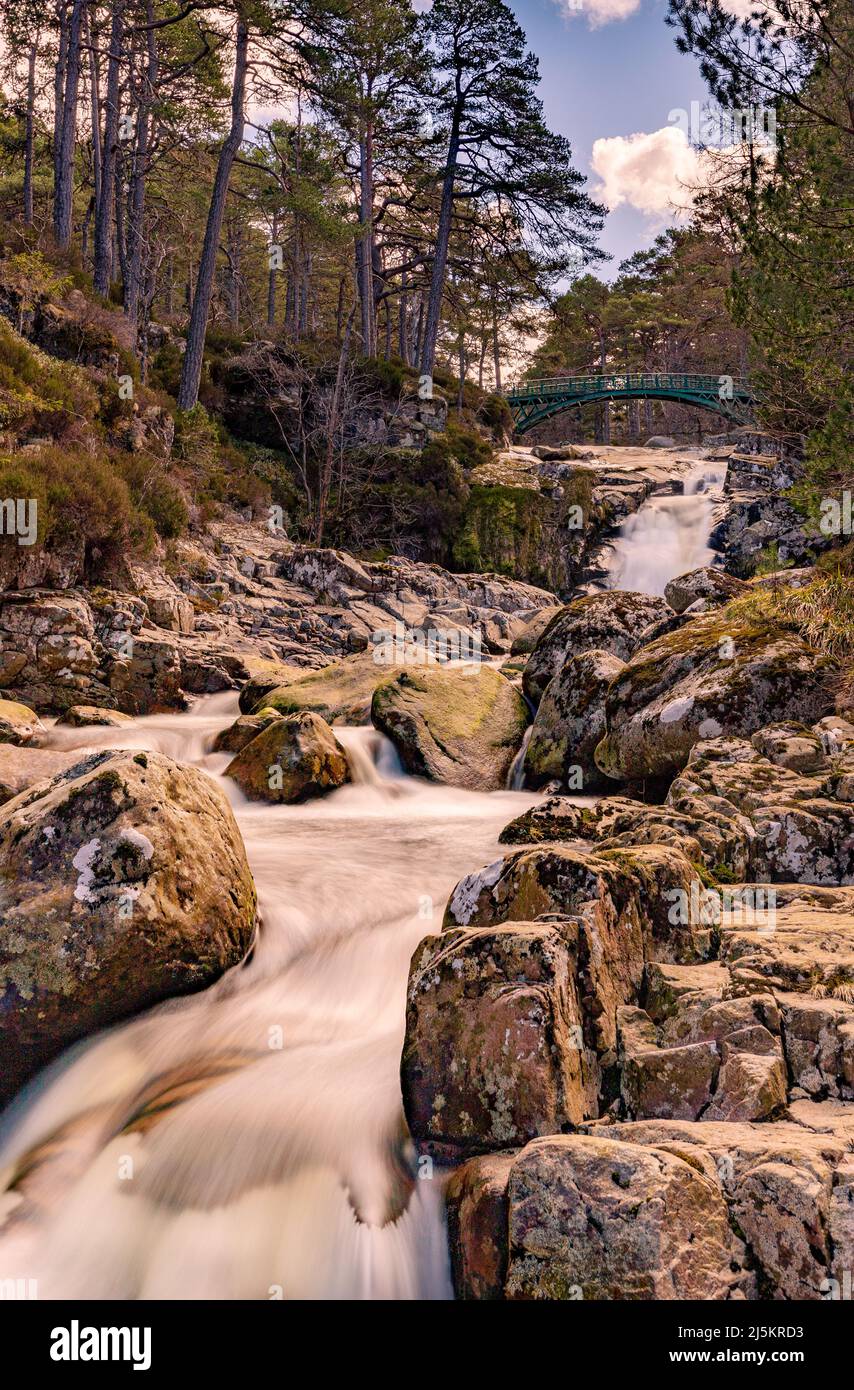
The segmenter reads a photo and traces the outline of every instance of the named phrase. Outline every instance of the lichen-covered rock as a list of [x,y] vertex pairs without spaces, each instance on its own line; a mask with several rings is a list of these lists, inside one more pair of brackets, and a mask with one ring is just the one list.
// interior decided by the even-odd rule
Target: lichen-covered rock
[[662,805],[647,805],[626,797],[601,798],[594,806],[576,804],[558,796],[539,803],[504,829],[501,842],[521,844],[548,841],[593,842],[601,849],[645,843],[672,844],[725,880],[833,885],[854,883],[854,745],[835,743],[829,756],[824,750],[820,724],[811,729],[789,722],[760,730],[750,739],[718,738],[695,743],[683,772],[672,782]]
[[850,888],[805,888],[799,885],[774,887],[773,915],[755,925],[731,920],[720,923],[720,959],[729,972],[733,994],[746,994],[772,989],[842,1000],[845,1004],[854,1001],[854,891]]
[[793,1084],[815,1100],[829,1097],[854,1100],[854,1003],[836,998],[777,992],[786,1043],[786,1059]]
[[726,1298],[734,1281],[730,1268],[734,1240],[728,1224],[726,1206],[717,1185],[673,1153],[614,1141],[610,1136],[563,1135],[532,1141],[516,1159],[510,1171],[508,1194],[509,1241],[506,1297],[510,1299],[608,1299],[657,1300]]
[[351,778],[346,753],[324,720],[313,712],[305,711],[292,717],[272,719],[261,732],[243,746],[226,769],[226,775],[234,779],[246,796],[252,799],[286,803],[298,802],[321,795],[343,785]]
[[559,612],[546,627],[527,664],[523,680],[525,694],[534,705],[538,704],[548,686],[569,658],[590,650],[607,651],[624,662],[643,643],[645,629],[673,614],[663,598],[635,592],[608,591],[577,599]]
[[671,920],[670,900],[674,893],[689,899],[700,883],[695,871],[680,852],[657,846],[593,856],[561,848],[518,851],[461,881],[452,894],[446,914],[446,930],[458,926],[488,927],[507,921],[531,921],[554,914],[577,919],[581,930],[581,950],[584,968],[585,1037],[598,1054],[616,1046],[616,1012],[619,1005],[637,1002],[646,959],[697,960],[711,949],[709,928]]
[[74,594],[31,590],[20,593],[4,593],[0,598],[0,688],[13,690],[37,710],[61,710],[80,701],[109,694],[101,679],[104,654],[96,636],[91,609],[84,599]]
[[600,849],[630,848],[642,844],[666,844],[682,850],[690,860],[723,872],[737,881],[748,879],[752,828],[749,820],[728,803],[722,805],[704,800],[678,811],[667,800],[661,805],[650,805],[625,797],[602,797],[594,805],[579,805],[560,794],[540,802],[505,827],[500,836],[501,843],[516,844],[567,842],[583,850],[592,841]]
[[595,749],[605,733],[605,699],[610,683],[623,671],[624,663],[608,652],[594,649],[570,657],[546,688],[538,707],[525,757],[524,776],[526,786],[538,787],[554,779],[560,780],[565,789],[588,792],[598,790],[610,780],[601,773],[594,760]]
[[516,1157],[515,1152],[485,1155],[461,1165],[452,1175],[446,1190],[448,1236],[455,1293],[459,1300],[491,1301],[503,1299],[508,1257],[508,1184],[511,1169]]
[[453,786],[481,790],[502,789],[527,724],[527,711],[520,693],[498,672],[489,666],[407,670],[376,688],[372,704],[372,719],[376,727],[394,742],[406,771]]
[[154,753],[106,752],[91,755],[47,783],[38,784],[0,809],[0,1094],[5,1101],[41,1066],[70,1043],[162,999],[203,987],[242,959],[252,941],[255,923],[255,890],[237,825],[224,794],[207,774]]
[[15,701],[0,699],[0,744],[24,745],[30,743],[34,737],[45,733],[44,726],[35,712],[26,706]]
[[760,730],[750,741],[720,738],[696,745],[681,776],[670,786],[667,801],[675,810],[689,816],[723,812],[739,818],[744,847],[744,873],[740,876],[762,882],[799,882],[827,885],[854,883],[854,801],[846,799],[845,773],[854,771],[854,750],[847,750],[828,760],[814,730],[789,724]]
[[607,732],[595,753],[599,769],[616,779],[671,778],[683,769],[695,743],[723,736],[745,737],[776,721],[795,719],[810,722],[830,713],[833,701],[825,685],[833,663],[811,649],[798,636],[730,616],[726,609],[702,617],[638,650],[609,688],[606,704]]
[[632,1006],[625,1006],[618,1011],[621,1093],[626,1112],[633,1117],[676,1118],[696,1119],[709,1103],[720,1066],[719,1052],[714,1040],[692,1041],[665,1048],[659,1046],[657,1031],[646,1013]]
[[114,709],[86,705],[76,705],[68,708],[57,721],[58,724],[76,727],[102,726],[107,727],[120,727],[131,722],[133,717]]
[[722,569],[706,566],[689,572],[669,581],[665,587],[664,595],[671,608],[679,615],[700,600],[711,606],[727,602],[746,590],[746,585]]
[[[854,1208],[850,1200],[851,1117],[827,1111],[827,1105],[798,1105],[798,1122],[759,1123],[689,1122],[655,1120],[605,1126],[600,1121],[590,1131],[629,1146],[650,1146],[655,1152],[667,1151],[687,1161],[714,1183],[726,1201],[732,1222],[747,1243],[760,1283],[747,1273],[738,1280],[747,1298],[818,1300],[830,1296],[831,1279],[841,1291],[854,1237]],[[742,1258],[734,1248],[733,1263]]]
[[272,709],[262,709],[255,715],[243,715],[216,735],[212,747],[212,751],[238,753],[268,727],[272,723],[283,718],[279,711]]
[[127,654],[117,656],[110,667],[109,676],[110,691],[122,709],[135,715],[151,714],[177,708],[185,708],[188,702],[181,685],[181,653],[177,638],[173,635],[155,628],[147,628],[134,635],[125,650]]
[[415,1141],[438,1153],[476,1152],[517,1146],[538,1135],[555,1132],[597,1113],[597,1069],[585,1052],[578,981],[579,925],[568,921],[560,924],[506,923],[487,932],[460,930],[424,939],[413,957],[408,988],[406,1036],[401,1069],[405,1113]]

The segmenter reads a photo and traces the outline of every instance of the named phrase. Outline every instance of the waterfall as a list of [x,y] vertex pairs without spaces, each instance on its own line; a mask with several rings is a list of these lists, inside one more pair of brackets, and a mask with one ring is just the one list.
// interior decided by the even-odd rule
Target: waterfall
[[708,543],[714,520],[715,504],[721,492],[726,474],[726,463],[703,462],[695,467],[686,477],[682,494],[651,497],[622,525],[614,546],[606,587],[663,596],[666,583],[677,576],[713,563],[716,558]]

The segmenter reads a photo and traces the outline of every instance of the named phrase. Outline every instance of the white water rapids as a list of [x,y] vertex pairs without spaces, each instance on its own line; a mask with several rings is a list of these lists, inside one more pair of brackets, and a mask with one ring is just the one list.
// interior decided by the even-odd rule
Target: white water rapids
[[[320,800],[291,808],[249,802],[222,773],[230,755],[207,753],[214,734],[236,716],[235,696],[202,699],[191,713],[144,718],[120,729],[53,729],[53,746],[146,748],[204,768],[220,780],[235,810],[257,886],[262,925],[252,957],[201,994],[169,1002],[72,1049],[33,1082],[0,1122],[0,1226],[0,1279],[38,1280],[39,1298],[303,1298],[427,1299],[451,1297],[441,1182],[417,1178],[403,1123],[399,1078],[407,972],[412,951],[422,936],[440,929],[445,900],[461,876],[497,859],[499,830],[538,798],[530,792],[469,793],[403,777],[391,745],[370,728],[335,729],[350,757],[354,783]],[[710,561],[708,539],[724,469],[703,463],[686,477],[684,495],[651,497],[624,525],[616,543],[608,586],[661,594],[668,579]],[[14,1165],[31,1156],[24,1197],[5,1190]],[[517,789],[524,755],[521,750],[508,779]]]
[[667,583],[673,578],[712,563],[715,557],[708,544],[713,523],[715,504],[720,494],[726,474],[726,463],[701,462],[685,476],[683,493],[652,496],[624,522],[614,543],[614,551],[607,582],[607,588],[663,595]]
[[[0,1128],[0,1194],[4,1169],[41,1144],[33,1212],[13,1192],[0,1199],[9,1227],[0,1237],[0,1278],[38,1279],[39,1298],[442,1298],[451,1296],[440,1180],[416,1180],[404,1135],[399,1080],[407,970],[419,938],[439,929],[446,898],[461,876],[497,858],[499,829],[537,799],[534,793],[470,793],[405,778],[390,744],[370,728],[336,730],[350,756],[356,782],[316,802],[289,808],[248,802],[222,772],[229,755],[205,753],[213,734],[236,717],[236,696],[219,694],[201,701],[192,713],[149,717],[119,729],[54,729],[55,745],[154,749],[219,776],[235,810],[258,889],[262,926],[252,958],[202,993],[168,1003],[71,1050],[25,1091]],[[146,1098],[178,1089],[177,1102],[148,1127],[116,1133]]]

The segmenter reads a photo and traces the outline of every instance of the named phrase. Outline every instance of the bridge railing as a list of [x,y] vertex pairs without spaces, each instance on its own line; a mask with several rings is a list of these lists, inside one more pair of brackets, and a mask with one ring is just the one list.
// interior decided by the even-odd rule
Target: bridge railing
[[748,383],[736,378],[731,378],[731,383],[721,376],[684,373],[613,373],[585,374],[517,382],[506,389],[508,398],[538,399],[544,397],[563,394],[581,395],[613,391],[683,391],[701,394],[718,395],[723,382],[727,381],[735,396],[751,396]]

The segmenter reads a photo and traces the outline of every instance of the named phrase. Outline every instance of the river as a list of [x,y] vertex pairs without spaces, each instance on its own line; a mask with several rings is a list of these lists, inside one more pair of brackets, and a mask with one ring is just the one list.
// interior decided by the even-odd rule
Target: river
[[[258,890],[262,924],[251,959],[200,994],[167,1003],[74,1048],[27,1089],[0,1126],[0,1172],[36,1147],[41,1165],[34,1212],[16,1216],[17,1195],[0,1196],[0,1211],[11,1218],[0,1242],[0,1276],[37,1279],[40,1298],[270,1298],[437,1299],[451,1296],[439,1174],[419,1180],[404,1133],[399,1080],[407,967],[419,938],[440,929],[445,900],[460,877],[497,857],[499,830],[538,798],[531,792],[470,793],[403,777],[391,745],[370,728],[337,729],[358,780],[319,801],[291,808],[249,803],[222,772],[229,755],[207,753],[213,735],[237,716],[236,695],[204,698],[190,713],[143,718],[121,729],[53,729],[53,746],[146,748],[203,767],[222,783],[236,813]],[[129,1118],[165,1103],[154,1122],[128,1126]]]
[[[236,695],[204,698],[190,713],[149,717],[118,729],[53,729],[52,746],[148,749],[204,768],[222,784],[234,808],[258,890],[262,925],[251,958],[201,994],[167,1003],[72,1050],[34,1081],[0,1122],[0,1194],[22,1156],[38,1159],[31,1211],[16,1193],[1,1194],[0,1278],[37,1279],[40,1297],[190,1299],[439,1299],[451,1297],[440,1175],[418,1170],[405,1134],[398,1077],[409,957],[422,936],[439,930],[446,900],[460,877],[499,857],[499,830],[538,798],[530,792],[471,793],[405,778],[390,744],[370,728],[335,729],[350,758],[354,783],[306,806],[282,807],[248,802],[223,772],[229,755],[208,752],[213,736],[237,716]],[[661,594],[668,579],[712,560],[707,540],[725,469],[705,462],[690,471],[682,495],[654,496],[625,522],[615,545],[609,585]],[[521,757],[509,781],[518,788]]]

